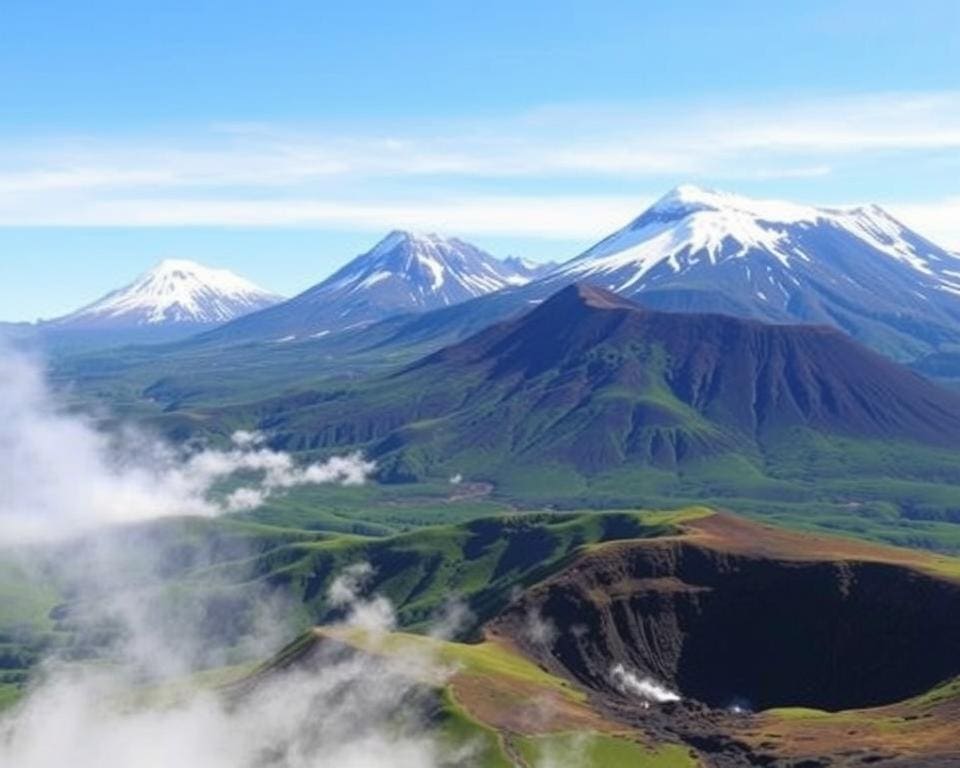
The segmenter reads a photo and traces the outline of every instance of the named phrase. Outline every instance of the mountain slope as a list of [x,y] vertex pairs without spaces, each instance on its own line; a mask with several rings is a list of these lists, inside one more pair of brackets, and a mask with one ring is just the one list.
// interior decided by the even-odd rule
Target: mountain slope
[[942,345],[960,343],[960,259],[913,232],[877,206],[842,209],[817,208],[759,200],[684,185],[672,191],[627,226],[608,237],[546,278],[553,285],[584,280],[634,298],[653,308],[684,311],[714,311],[780,322],[822,323],[838,327],[874,348],[900,358],[914,358]]
[[950,352],[960,348],[960,259],[903,226],[876,206],[842,209],[818,208],[758,200],[683,185],[662,198],[634,221],[581,254],[525,285],[509,288],[458,305],[428,312],[396,325],[385,342],[378,328],[375,343],[390,351],[401,351],[410,341],[438,346],[455,342],[491,323],[518,315],[570,283],[585,282],[616,292],[652,309],[698,313],[711,312],[771,322],[830,325],[872,348],[898,360],[916,360],[936,351]]
[[44,323],[46,328],[60,330],[115,330],[176,325],[201,327],[221,324],[276,303],[280,298],[261,289],[251,282],[226,270],[212,269],[190,261],[170,259],[163,261],[131,283],[70,314]]
[[333,332],[374,322],[401,313],[416,313],[453,305],[512,286],[525,284],[530,280],[528,269],[517,264],[501,261],[470,244],[456,239],[394,231],[368,252],[357,257],[324,281],[284,303],[220,329],[208,339],[217,341],[282,340],[291,341],[322,337]]
[[[955,450],[960,448],[960,396],[937,386],[827,327],[774,326],[717,315],[687,315],[649,311],[603,289],[578,284],[564,289],[521,319],[491,327],[459,344],[440,350],[401,372],[351,388],[273,399],[232,413],[270,434],[275,444],[292,449],[362,446],[378,460],[384,479],[400,480],[458,474],[500,483],[559,470],[556,488],[573,478],[595,478],[622,471],[638,482],[649,469],[681,480],[693,471],[714,471],[733,462],[762,485],[775,462],[800,484],[838,469],[822,465],[821,458],[841,451],[847,479],[890,458],[880,450],[872,458],[868,447],[883,444],[917,457],[936,454],[941,481],[957,475]],[[712,489],[722,495],[739,481],[732,473]],[[888,473],[909,472],[918,467],[919,458],[893,467]],[[777,479],[763,492],[778,495]]]
[[[571,282],[579,281],[619,290],[644,306],[674,311],[713,312],[774,322],[833,325],[870,347],[896,359],[916,361],[916,369],[939,378],[960,379],[957,351],[960,347],[956,269],[960,259],[905,229],[877,209],[820,209],[759,201],[682,186],[661,200],[629,226],[541,278],[436,309],[408,302],[406,311],[378,296],[388,281],[351,292],[332,290],[328,281],[287,304],[236,321],[196,340],[148,358],[111,359],[110,366],[124,365],[141,392],[163,379],[164,404],[207,400],[223,387],[222,363],[252,371],[261,392],[240,395],[244,399],[262,396],[269,385],[278,391],[327,377],[366,375],[412,361],[429,352],[464,339],[495,322],[519,316]],[[375,266],[354,275],[361,283],[377,272]],[[297,345],[275,344],[280,339],[297,340]],[[250,340],[268,342],[260,345],[243,345]]]
[[531,261],[521,257],[511,256],[503,259],[503,264],[520,276],[530,281],[544,277],[557,269],[559,265],[553,261],[540,263]]

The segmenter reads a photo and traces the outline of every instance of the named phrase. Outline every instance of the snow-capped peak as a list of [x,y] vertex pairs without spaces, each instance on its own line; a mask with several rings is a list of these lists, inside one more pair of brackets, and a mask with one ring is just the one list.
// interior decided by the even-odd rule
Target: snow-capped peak
[[[635,220],[562,267],[560,273],[572,276],[614,274],[619,278],[608,286],[617,291],[634,290],[644,287],[648,275],[665,265],[668,273],[678,274],[702,265],[715,265],[753,256],[776,260],[781,268],[791,270],[796,263],[811,261],[804,233],[817,230],[825,234],[832,230],[856,238],[864,245],[930,276],[938,271],[934,262],[942,261],[944,252],[911,232],[877,205],[836,208],[820,208],[773,200],[761,200],[691,185],[682,185],[667,193]],[[949,278],[951,290],[956,280]]]
[[359,328],[396,316],[420,313],[452,306],[503,289],[528,284],[533,278],[522,274],[505,262],[465,241],[432,233],[393,230],[366,252],[353,258],[326,279],[279,306],[232,324],[223,331],[224,337],[268,339],[273,342],[308,341]]
[[702,211],[725,212],[747,216],[755,219],[772,222],[791,223],[816,220],[818,214],[817,209],[779,200],[760,200],[722,191],[705,188],[685,183],[673,189],[657,201],[646,213],[682,216]]
[[395,230],[390,233],[368,253],[367,262],[380,262],[389,261],[391,257],[398,249],[402,250],[406,262],[403,266],[406,272],[418,266],[425,270],[429,278],[431,291],[436,292],[441,289],[447,277],[446,258],[451,253],[455,253],[460,245],[459,241],[445,239],[433,233],[423,233],[401,230]]
[[108,294],[92,304],[53,322],[59,325],[95,327],[126,327],[171,324],[213,324],[225,322],[277,302],[281,299],[228,270],[211,268],[185,259],[165,259],[128,285]]
[[412,308],[451,304],[498,290],[507,286],[523,284],[529,281],[493,256],[470,244],[455,238],[446,238],[433,233],[419,233],[395,229],[368,251],[350,262],[317,289],[357,292],[380,284],[380,290],[403,291]]

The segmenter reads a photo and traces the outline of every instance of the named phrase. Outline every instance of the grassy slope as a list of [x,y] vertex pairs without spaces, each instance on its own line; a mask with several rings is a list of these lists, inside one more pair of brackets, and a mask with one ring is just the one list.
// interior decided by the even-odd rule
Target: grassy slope
[[[322,636],[330,636],[349,643],[366,652],[390,656],[431,658],[438,664],[454,671],[443,690],[443,733],[452,745],[470,745],[484,768],[516,765],[518,756],[529,765],[577,765],[586,768],[634,765],[644,768],[685,768],[699,764],[686,747],[674,744],[651,745],[640,734],[603,722],[590,709],[583,693],[566,681],[548,674],[532,662],[500,644],[488,641],[472,645],[401,633],[372,636],[362,631],[327,628],[317,631]],[[507,699],[518,712],[551,709],[556,713],[533,725],[522,716],[512,719],[501,704],[492,710],[488,698],[496,702]]]
[[[353,384],[329,383],[313,394],[165,414],[155,423],[174,433],[197,431],[219,438],[239,426],[265,428],[285,449],[301,452],[304,458],[359,448],[374,453],[386,479],[417,480],[422,488],[397,485],[370,493],[369,506],[331,504],[306,491],[276,505],[291,525],[379,535],[429,523],[433,517],[453,522],[448,505],[429,503],[452,475],[495,485],[494,494],[472,510],[459,506],[460,520],[503,506],[557,505],[567,509],[712,504],[751,514],[770,514],[789,524],[815,525],[897,543],[960,551],[960,461],[955,452],[909,443],[827,435],[798,427],[760,436],[724,432],[674,395],[666,384],[666,358],[655,348],[612,350],[601,346],[575,365],[519,381],[509,378],[492,386],[483,375],[439,376],[431,370]],[[680,461],[664,458],[663,449],[680,441],[696,447]],[[605,364],[626,380],[610,379],[598,387],[584,385]],[[421,515],[402,503],[420,494]],[[635,426],[636,413],[645,414],[642,429]]]
[[[174,621],[194,621],[203,616],[211,647],[224,647],[229,663],[244,661],[231,650],[239,634],[256,625],[264,601],[289,600],[285,615],[294,630],[335,617],[338,611],[327,603],[326,592],[333,579],[350,563],[368,561],[376,569],[368,589],[392,599],[403,627],[421,628],[430,622],[452,597],[463,599],[480,619],[490,616],[508,600],[511,590],[529,584],[563,564],[578,547],[601,541],[657,534],[671,530],[673,515],[642,513],[559,515],[542,513],[479,519],[473,522],[429,527],[384,537],[317,533],[229,518],[217,520],[190,519],[161,521],[122,534],[123,550],[130,561],[130,583],[140,601],[150,600],[151,610]],[[98,649],[81,640],[86,636],[98,638],[98,625],[84,626],[81,607],[64,597],[54,576],[32,582],[22,573],[14,580],[11,565],[0,565],[7,577],[2,586],[13,598],[4,602],[0,622],[0,684],[22,685],[42,653],[53,646],[70,646],[72,655],[95,655]],[[62,602],[81,612],[62,624],[51,619],[53,608]],[[13,688],[6,688],[2,696],[13,696]]]
[[53,610],[62,598],[55,584],[50,581],[45,574],[33,572],[24,567],[21,560],[8,553],[0,553],[0,710],[15,701],[27,679],[31,668],[36,665],[44,653],[63,644],[66,638],[65,633],[57,632],[55,623],[51,616]]
[[389,323],[374,331],[342,333],[332,337],[293,344],[261,343],[230,346],[182,343],[116,347],[111,349],[89,350],[67,348],[48,350],[53,355],[51,375],[54,382],[67,385],[71,395],[81,402],[108,403],[119,413],[142,418],[161,416],[167,408],[211,406],[246,402],[312,386],[340,385],[360,377],[389,370],[411,362],[435,348],[412,343],[390,352],[374,347],[393,328]]
[[[450,484],[431,486],[402,486],[390,504],[386,499],[396,488],[333,489],[304,499],[292,497],[245,519],[165,521],[149,527],[148,547],[166,564],[159,603],[175,615],[201,615],[228,611],[224,632],[240,631],[255,618],[260,601],[278,593],[292,600],[291,622],[301,628],[336,616],[324,598],[334,576],[351,562],[369,561],[376,571],[369,588],[387,596],[396,605],[402,627],[424,628],[451,596],[461,597],[481,620],[497,612],[514,588],[527,586],[563,564],[577,548],[602,541],[661,533],[680,519],[676,514],[582,511],[576,514],[526,514],[468,520],[503,508],[486,499],[449,500]],[[5,600],[0,601],[0,683],[21,684],[43,649],[69,641],[69,633],[50,620],[50,610],[62,600],[55,583],[33,584],[9,565],[0,565]],[[947,548],[960,542],[955,524],[929,521],[905,521],[892,510],[837,509],[828,505],[762,505],[755,509],[744,499],[741,508],[792,527],[825,530],[880,541]],[[308,527],[361,530],[377,536],[302,530]],[[229,642],[228,636],[211,638],[211,643]],[[131,549],[132,561],[142,562],[135,547]],[[444,520],[445,525],[419,526]]]
[[699,764],[687,748],[674,744],[650,746],[630,738],[579,732],[571,734],[555,734],[521,737],[517,739],[520,752],[530,765],[565,765],[592,766],[605,768],[609,766],[630,766],[634,768],[685,768]]
[[529,584],[561,565],[578,547],[600,541],[654,535],[670,530],[669,520],[660,516],[651,517],[638,513],[583,514],[577,515],[533,514],[478,519],[461,525],[431,527],[382,539],[344,538],[290,545],[285,551],[291,554],[288,562],[270,571],[266,579],[297,594],[314,620],[325,620],[331,616],[324,596],[332,578],[350,562],[367,561],[375,568],[369,589],[392,599],[402,626],[423,627],[452,596],[460,596],[481,620],[500,608],[513,588]]
[[485,495],[486,488],[455,487],[445,478],[436,482],[387,486],[376,484],[345,488],[330,486],[298,488],[284,496],[272,499],[263,507],[255,511],[238,515],[238,519],[295,529],[374,536],[386,536],[441,524],[459,524],[478,518],[508,512],[511,506],[505,501],[492,499]]
[[[565,368],[490,389],[484,375],[437,376],[435,371],[369,379],[370,373],[394,370],[426,350],[414,346],[396,358],[376,346],[356,348],[356,338],[297,345],[258,345],[221,349],[183,347],[172,357],[144,347],[60,360],[55,371],[85,401],[106,402],[178,438],[199,432],[218,441],[237,428],[261,426],[306,458],[358,448],[378,451],[378,463],[395,478],[417,479],[420,484],[338,493],[329,489],[298,491],[249,519],[292,527],[381,536],[439,522],[460,522],[509,507],[559,506],[568,509],[655,507],[710,504],[799,526],[815,526],[905,545],[960,551],[960,465],[955,453],[906,443],[828,436],[794,428],[765,437],[717,435],[716,426],[678,398],[668,385],[669,356],[656,345],[599,346]],[[693,455],[676,464],[653,460],[654,445],[683,438],[720,447],[709,455]],[[495,484],[492,497],[448,505],[449,477]],[[598,365],[619,372],[589,394],[570,383],[595,377]],[[636,412],[645,413],[642,430],[633,429]],[[316,402],[302,403],[303,391],[313,389]],[[349,355],[339,370],[333,362]]]
[[[265,583],[288,588],[305,606],[305,622],[329,615],[321,595],[330,578],[345,564],[367,559],[380,569],[371,588],[394,599],[402,625],[416,629],[454,592],[465,597],[480,616],[497,609],[513,587],[533,583],[564,564],[578,548],[597,546],[604,541],[672,533],[680,522],[692,522],[695,529],[710,522],[707,510],[694,508],[677,512],[546,514],[504,516],[458,525],[438,526],[379,539],[342,535],[327,537],[231,520],[168,521],[153,532],[175,552],[214,540],[227,559],[217,564],[186,565],[174,575],[177,594],[199,595],[224,588],[248,592],[252,600],[261,594],[252,587]],[[443,737],[460,744],[467,738],[480,752],[484,766],[508,765],[518,754],[528,761],[545,759],[554,754],[576,754],[580,765],[608,765],[629,759],[630,764],[668,767],[694,765],[686,749],[669,745],[649,746],[633,734],[615,730],[587,710],[582,692],[493,641],[475,644],[443,642],[419,635],[396,633],[374,647],[378,653],[425,652],[457,670],[455,680],[444,694]],[[883,734],[896,733],[901,741],[941,738],[937,728],[916,731],[915,716],[958,700],[956,682],[908,703],[912,711],[825,714],[798,710],[767,713],[760,733],[775,733],[785,750],[800,749],[807,738],[838,739],[853,726],[880,744]],[[545,695],[563,704],[549,709],[562,714],[547,728],[508,727],[511,708],[521,712]],[[877,553],[956,577],[960,575],[957,559],[906,550]],[[32,591],[38,598],[7,615],[46,623],[40,604],[55,596],[47,587]],[[844,552],[852,546],[860,556],[870,555],[869,545],[817,536],[809,545]],[[793,541],[790,534],[765,527],[765,548]],[[232,550],[229,543],[249,538],[255,554],[238,561],[230,558],[251,549]],[[288,648],[276,663],[282,666],[303,651],[303,637]],[[10,705],[18,693],[13,686],[0,686],[0,706]],[[197,679],[218,682],[224,678],[217,672]],[[738,545],[755,547],[756,541],[749,536]]]

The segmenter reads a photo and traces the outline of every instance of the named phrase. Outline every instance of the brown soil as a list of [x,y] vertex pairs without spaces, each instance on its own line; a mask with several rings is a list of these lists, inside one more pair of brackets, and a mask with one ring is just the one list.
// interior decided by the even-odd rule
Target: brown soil
[[[599,709],[659,736],[678,737],[710,755],[717,765],[790,764],[792,760],[811,759],[810,765],[867,764],[879,760],[887,764],[938,765],[960,764],[960,704],[955,698],[921,705],[909,700],[960,674],[960,583],[938,571],[942,558],[823,536],[792,533],[721,514],[693,522],[682,535],[660,539],[612,543],[593,548],[565,570],[529,590],[487,628],[491,636],[506,637],[550,671],[574,679],[592,692]],[[649,677],[682,694],[685,702],[647,707],[619,687],[610,670],[618,662],[640,677]],[[556,630],[548,644],[539,643],[527,633],[532,614],[553,623]],[[774,707],[809,707],[841,714],[800,717],[761,712]],[[733,703],[762,714],[733,714]]]

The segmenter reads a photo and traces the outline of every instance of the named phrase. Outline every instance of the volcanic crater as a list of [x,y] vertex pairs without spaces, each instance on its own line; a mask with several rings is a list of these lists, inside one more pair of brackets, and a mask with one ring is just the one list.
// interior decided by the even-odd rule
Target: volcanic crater
[[[604,697],[631,697],[611,668],[619,664],[640,678],[649,678],[687,698],[721,710],[737,706],[757,711],[780,707],[805,707],[835,711],[891,704],[925,692],[960,673],[960,582],[926,567],[906,551],[783,532],[726,515],[714,515],[692,525],[685,534],[656,539],[605,544],[585,552],[572,565],[529,591],[489,626],[492,635],[505,635],[550,671],[573,678]],[[526,631],[534,615],[555,626],[546,643]]]

